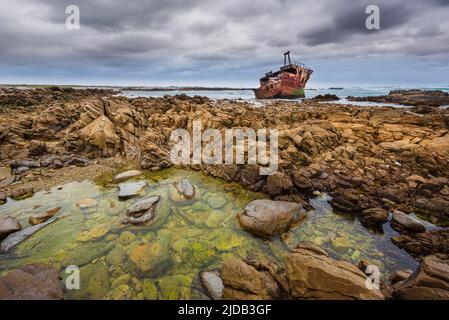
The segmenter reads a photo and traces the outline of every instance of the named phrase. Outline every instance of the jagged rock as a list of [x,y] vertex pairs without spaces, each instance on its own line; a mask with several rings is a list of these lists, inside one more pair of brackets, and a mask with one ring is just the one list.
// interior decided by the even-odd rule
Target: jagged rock
[[372,209],[367,209],[363,211],[362,211],[360,219],[363,225],[368,226],[378,226],[384,224],[388,219],[388,213],[385,209],[381,208],[370,208]]
[[142,175],[142,172],[138,170],[129,170],[116,175],[115,174],[114,181],[117,182],[122,182],[139,176]]
[[21,230],[23,228],[22,227],[18,221],[15,218],[8,216],[4,217],[0,217],[0,240],[1,240],[13,233]]
[[56,221],[56,219],[52,219],[42,223],[34,226],[28,227],[16,232],[11,234],[1,242],[0,248],[0,252],[5,253],[9,252],[10,250],[22,242],[41,229],[52,223]]
[[279,298],[279,289],[278,285],[269,274],[268,272],[259,271],[254,267],[238,259],[231,257],[224,262],[221,276],[224,287],[223,292],[223,298],[226,300],[266,300]]
[[286,272],[290,289],[290,293],[293,298],[300,299],[322,299],[355,300],[383,300],[385,296],[378,290],[369,290],[366,285],[366,275],[354,265],[344,261],[338,261],[331,258],[325,253],[302,247],[295,249],[284,258]]
[[293,187],[293,183],[290,177],[284,173],[280,172],[276,172],[275,174],[268,176],[264,189],[264,193],[265,192],[271,195],[278,195],[288,191],[289,189]]
[[449,300],[449,255],[432,255],[424,258],[421,263],[418,269],[406,280],[398,282],[393,286],[393,295],[395,299],[418,300]]
[[85,144],[94,146],[100,150],[102,156],[111,156],[115,155],[116,150],[120,149],[120,138],[116,134],[114,125],[110,119],[104,115],[100,115],[97,119],[90,123],[79,131],[79,137]]
[[399,247],[406,250],[410,254],[415,257],[425,256],[437,253],[449,253],[449,229],[442,229],[440,230],[435,230],[418,233],[412,235],[406,234],[401,235],[397,236],[391,238],[392,242]]
[[51,209],[39,214],[33,216],[29,218],[29,223],[32,225],[37,225],[46,221],[52,217],[57,213],[60,211],[61,207],[57,207],[52,209]]
[[140,181],[138,182],[121,183],[117,186],[119,187],[119,192],[118,196],[119,200],[126,200],[137,196],[143,192],[144,188],[149,184],[145,181]]
[[12,173],[10,168],[8,167],[0,167],[0,188],[3,188],[11,184],[14,180],[15,179],[13,174]]
[[205,272],[201,272],[200,275],[201,284],[204,289],[204,290],[208,297],[209,297],[213,300],[221,300],[223,297],[223,288],[224,288],[222,280],[220,277],[218,272],[214,271],[207,271]]
[[414,232],[418,233],[420,232],[424,232],[426,229],[425,225],[419,221],[409,216],[402,212],[397,210],[393,210],[392,219],[390,224],[395,230],[399,231]]
[[401,282],[408,279],[413,273],[413,271],[411,270],[400,270],[398,271],[397,271],[393,274],[392,274],[389,279],[392,286],[393,285],[399,282]]
[[31,264],[22,267],[1,278],[0,279],[0,300],[62,300],[64,297],[63,284],[59,276],[59,272],[52,267],[42,264]]
[[290,202],[282,201],[260,200],[254,200],[245,207],[244,211],[237,216],[240,226],[245,230],[260,236],[272,236],[280,234],[288,230],[290,227],[306,217],[307,213],[303,207],[299,204]]

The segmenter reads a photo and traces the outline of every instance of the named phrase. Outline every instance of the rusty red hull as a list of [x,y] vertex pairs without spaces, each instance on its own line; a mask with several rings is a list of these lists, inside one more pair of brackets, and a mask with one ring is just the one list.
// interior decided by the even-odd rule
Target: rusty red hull
[[260,88],[255,90],[256,99],[270,99],[274,98],[287,99],[304,98],[304,89],[313,71],[305,67],[294,65],[289,65],[282,68],[277,73],[267,73],[260,81]]

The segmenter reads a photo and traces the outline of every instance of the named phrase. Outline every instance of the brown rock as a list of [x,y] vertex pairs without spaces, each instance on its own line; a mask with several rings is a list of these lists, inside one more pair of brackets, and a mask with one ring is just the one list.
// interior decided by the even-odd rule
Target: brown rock
[[57,213],[60,211],[61,207],[58,207],[51,209],[37,215],[35,215],[29,218],[29,223],[32,225],[36,225],[42,223],[46,221],[52,217]]
[[379,290],[369,290],[366,286],[366,275],[354,265],[344,261],[338,261],[327,256],[308,249],[298,248],[284,258],[286,272],[289,283],[291,297],[298,299],[324,299],[353,300],[382,300],[385,298]]
[[404,249],[410,254],[415,257],[425,256],[437,253],[449,253],[449,229],[443,229],[437,230],[428,231],[411,235],[407,234],[402,235],[391,238],[392,242],[399,247]]
[[370,208],[372,209],[367,209],[363,211],[362,210],[360,221],[361,219],[362,224],[366,226],[379,226],[387,222],[388,218],[388,213],[385,209],[379,208]]
[[223,298],[226,300],[266,300],[276,298],[278,297],[278,286],[268,273],[259,271],[252,266],[240,260],[231,257],[224,262],[221,277],[224,285],[223,294]]
[[288,191],[292,186],[293,188],[293,184],[290,177],[284,173],[280,172],[276,172],[275,174],[268,176],[264,190],[267,193],[271,195],[279,195],[283,193]]
[[278,235],[288,230],[290,227],[306,217],[307,213],[303,207],[299,204],[290,202],[282,201],[260,200],[255,200],[248,204],[242,213],[237,216],[240,226],[245,230],[260,236],[271,236]]
[[32,265],[27,265],[8,274],[0,279],[0,300],[62,300],[64,296],[63,288],[63,284],[60,278],[57,270],[49,266],[42,264],[30,264]]
[[391,226],[396,230],[400,232],[400,231],[415,232],[420,233],[418,232],[423,232],[427,229],[426,228],[421,222],[415,219],[410,217],[406,214],[402,212],[397,210],[393,210],[393,213],[391,222]]
[[408,279],[402,282],[398,282],[393,288],[393,295],[396,299],[419,300],[449,300],[449,256],[445,255],[432,255],[424,258],[419,267]]
[[7,216],[5,217],[0,217],[0,240],[4,239],[5,238],[9,235],[13,233],[21,230],[22,228],[20,224],[16,219],[12,217]]

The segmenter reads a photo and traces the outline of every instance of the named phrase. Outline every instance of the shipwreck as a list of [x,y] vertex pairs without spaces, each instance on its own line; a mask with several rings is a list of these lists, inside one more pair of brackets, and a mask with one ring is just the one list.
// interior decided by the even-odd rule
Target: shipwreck
[[254,90],[257,99],[293,99],[305,97],[304,89],[313,71],[301,63],[292,63],[290,59],[290,51],[284,53],[284,65],[278,71],[274,72],[271,71],[265,74],[265,76],[260,79],[260,87]]

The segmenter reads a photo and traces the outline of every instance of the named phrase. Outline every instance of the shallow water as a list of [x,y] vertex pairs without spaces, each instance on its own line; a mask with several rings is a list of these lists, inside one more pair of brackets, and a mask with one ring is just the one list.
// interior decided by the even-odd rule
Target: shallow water
[[[70,183],[49,192],[38,192],[31,198],[19,201],[9,201],[0,208],[0,215],[12,215],[26,227],[29,216],[55,207],[61,207],[57,221],[44,228],[16,247],[12,252],[0,256],[0,275],[28,263],[42,262],[53,265],[61,271],[61,276],[66,277],[65,268],[70,265],[80,266],[81,290],[67,290],[66,299],[184,299],[197,297],[190,289],[192,281],[199,271],[207,269],[220,269],[223,260],[232,255],[243,257],[263,257],[281,261],[288,247],[293,247],[302,240],[314,241],[336,258],[348,260],[357,263],[361,258],[379,266],[382,274],[386,277],[393,271],[405,268],[416,268],[416,262],[410,257],[391,243],[390,236],[395,232],[388,230],[382,235],[367,230],[352,218],[333,214],[326,195],[310,201],[315,209],[304,222],[291,230],[283,239],[261,240],[240,229],[236,222],[235,216],[249,201],[267,197],[263,194],[250,192],[233,183],[227,183],[192,171],[169,169],[156,173],[149,173],[144,177],[149,183],[142,195],[160,195],[162,200],[157,214],[167,218],[150,227],[123,226],[121,222],[127,208],[137,201],[139,197],[125,201],[117,201],[118,190],[116,185],[111,183],[96,184],[89,181]],[[197,189],[195,200],[188,202],[179,199],[172,183],[183,178],[188,179]],[[96,203],[93,207],[81,209],[76,205],[85,198],[94,199]]]

